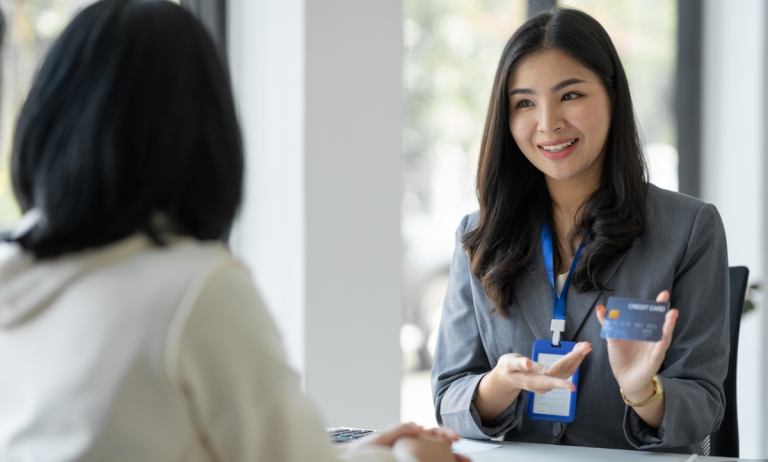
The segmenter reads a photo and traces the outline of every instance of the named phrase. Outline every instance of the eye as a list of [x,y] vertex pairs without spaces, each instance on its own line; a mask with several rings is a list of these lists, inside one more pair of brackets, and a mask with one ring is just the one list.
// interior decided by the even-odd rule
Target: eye
[[533,106],[533,103],[529,100],[520,100],[515,107],[518,108],[525,108]]
[[582,96],[578,93],[570,92],[563,95],[562,100],[567,101],[576,99]]

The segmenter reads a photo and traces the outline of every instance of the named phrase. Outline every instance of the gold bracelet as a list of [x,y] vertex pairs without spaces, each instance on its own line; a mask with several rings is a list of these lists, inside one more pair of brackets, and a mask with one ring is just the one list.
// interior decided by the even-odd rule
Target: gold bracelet
[[622,389],[620,387],[620,392],[623,400],[626,405],[636,408],[645,406],[657,400],[662,396],[664,391],[663,386],[661,382],[655,374],[652,379],[652,384],[653,382],[655,392],[652,396],[645,400],[637,403],[628,401]]

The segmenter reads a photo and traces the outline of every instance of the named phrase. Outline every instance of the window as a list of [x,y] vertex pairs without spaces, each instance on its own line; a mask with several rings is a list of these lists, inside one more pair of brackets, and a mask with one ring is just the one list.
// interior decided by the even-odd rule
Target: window
[[0,116],[0,229],[9,229],[20,215],[13,193],[8,168],[14,126],[20,109],[34,76],[51,44],[78,11],[93,0],[2,0],[0,4],[6,19],[7,28],[4,43],[2,61],[2,102]]
[[429,372],[454,244],[454,231],[464,215],[478,209],[474,189],[477,157],[494,75],[502,49],[511,35],[526,19],[527,4],[525,0],[406,0],[404,27],[405,55],[404,59],[405,121],[403,132],[404,166],[404,188],[402,202],[402,229],[405,249],[404,270],[405,314],[401,337],[406,372],[402,397],[402,419],[428,425],[435,425],[429,388]]
[[619,54],[628,77],[642,138],[646,146],[645,152],[649,166],[651,182],[662,188],[678,191],[678,153],[676,147],[677,133],[676,118],[673,107],[677,58],[677,0],[614,1],[610,0],[559,0],[559,5],[577,8],[591,15],[602,24],[609,34]]

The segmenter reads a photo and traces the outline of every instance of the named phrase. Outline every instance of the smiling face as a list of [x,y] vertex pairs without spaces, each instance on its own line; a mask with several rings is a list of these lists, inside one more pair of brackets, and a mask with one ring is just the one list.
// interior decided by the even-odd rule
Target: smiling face
[[551,49],[530,56],[521,62],[510,76],[509,85],[510,116],[509,126],[515,142],[529,161],[544,174],[550,190],[554,182],[592,185],[596,188],[599,183],[605,144],[610,127],[611,111],[610,99],[600,79],[596,74],[566,53],[558,50]]

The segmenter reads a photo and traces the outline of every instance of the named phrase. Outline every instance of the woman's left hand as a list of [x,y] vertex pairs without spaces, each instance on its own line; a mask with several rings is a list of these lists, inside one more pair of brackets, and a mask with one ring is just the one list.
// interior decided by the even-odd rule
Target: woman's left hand
[[[661,366],[672,339],[673,330],[679,313],[677,309],[671,309],[666,313],[662,331],[662,339],[656,342],[650,342],[615,339],[607,339],[609,359],[613,373],[628,400],[635,402],[642,401],[653,395],[652,377],[657,373]],[[606,309],[603,305],[596,307],[596,312],[599,322],[602,324],[606,314]],[[668,302],[670,297],[669,291],[664,290],[656,298],[656,302]]]

